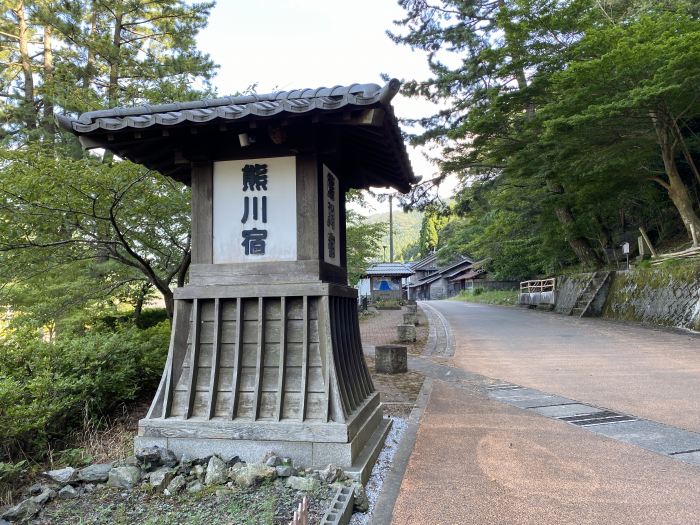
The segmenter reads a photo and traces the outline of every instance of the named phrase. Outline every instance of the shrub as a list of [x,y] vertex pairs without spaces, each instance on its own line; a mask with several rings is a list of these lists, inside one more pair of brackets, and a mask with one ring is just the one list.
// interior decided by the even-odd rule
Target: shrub
[[144,331],[132,326],[121,328],[111,332],[92,330],[81,336],[66,336],[50,343],[39,340],[34,332],[26,331],[13,334],[0,345],[0,439],[5,457],[12,457],[18,452],[39,457],[51,440],[64,436],[85,418],[99,416],[121,402],[132,400],[142,391],[154,389],[158,384],[167,353],[170,327],[166,321]]

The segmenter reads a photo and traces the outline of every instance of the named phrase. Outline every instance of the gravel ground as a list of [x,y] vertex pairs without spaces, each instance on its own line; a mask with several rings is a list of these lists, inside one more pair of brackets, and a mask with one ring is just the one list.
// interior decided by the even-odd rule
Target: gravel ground
[[405,418],[391,417],[392,422],[392,426],[386,439],[384,447],[380,453],[365,488],[369,501],[369,510],[365,513],[354,513],[350,521],[350,525],[364,525],[368,524],[372,516],[376,502],[382,490],[383,483],[387,473],[392,463],[394,455],[397,449],[407,425],[407,421]]
[[[281,479],[248,489],[215,487],[209,487],[197,494],[182,494],[175,497],[168,497],[141,489],[125,492],[105,487],[93,493],[71,500],[56,500],[46,506],[39,516],[32,521],[32,525],[137,525],[286,525],[291,519],[294,510],[305,495],[287,487]],[[329,504],[334,491],[322,485],[317,491],[309,494],[310,510],[309,524],[319,523]]]

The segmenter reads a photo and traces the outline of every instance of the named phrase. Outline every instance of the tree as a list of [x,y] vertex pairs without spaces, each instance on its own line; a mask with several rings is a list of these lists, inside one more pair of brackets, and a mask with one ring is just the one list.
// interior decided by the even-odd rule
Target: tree
[[[589,86],[590,78],[572,78],[565,91],[563,81],[589,59],[599,57],[587,43],[599,38],[614,47],[621,34],[602,36],[633,24],[645,16],[679,16],[695,21],[700,14],[697,3],[685,0],[648,1],[644,0],[484,0],[448,1],[405,0],[398,2],[408,11],[400,34],[391,34],[395,42],[426,51],[433,75],[427,80],[408,82],[404,93],[440,102],[445,109],[428,118],[412,122],[416,127],[415,142],[436,145],[441,149],[440,177],[455,172],[463,181],[456,208],[459,221],[443,231],[443,246],[466,246],[473,255],[499,253],[504,263],[503,274],[514,275],[528,267],[534,272],[550,272],[570,262],[572,252],[585,267],[613,261],[615,243],[628,238],[629,225],[655,224],[658,231],[672,232],[675,227],[665,212],[671,200],[679,201],[678,195],[664,194],[645,184],[661,162],[660,145],[672,126],[667,124],[665,135],[650,128],[650,107],[642,118],[647,131],[638,134],[619,114],[606,115],[606,95],[619,89],[604,66],[595,71],[600,77]],[[664,49],[668,31],[651,44],[655,49],[648,56],[640,46],[634,53],[639,73],[659,67],[665,53],[677,63],[665,66],[669,83],[657,82],[656,88],[663,91],[674,83],[691,98],[693,92],[682,78],[683,60],[696,60],[682,37],[670,43],[675,52]],[[692,181],[695,140],[693,130],[697,118],[692,110],[682,118],[670,145],[676,140],[676,152],[667,147],[667,159],[674,159],[681,180]],[[504,260],[517,254],[504,252],[501,242],[536,252],[518,255],[528,261],[519,271]],[[587,128],[574,120],[587,103],[597,107],[589,116]],[[577,86],[591,95],[583,101],[572,98]],[[615,64],[614,74],[624,74],[622,60]],[[416,196],[419,205],[425,205],[423,191]],[[665,183],[670,186],[672,177],[663,170]],[[694,204],[681,196],[685,210]],[[480,193],[480,202],[474,207],[474,192]],[[671,124],[674,119],[656,119]],[[554,109],[561,102],[560,114]]]
[[[529,1],[505,0],[400,0],[399,4],[407,11],[407,17],[395,23],[408,29],[401,34],[389,33],[394,41],[426,52],[433,77],[426,80],[406,82],[404,93],[409,96],[425,97],[447,107],[433,116],[414,122],[424,130],[413,137],[414,142],[420,144],[432,142],[442,148],[442,159],[438,162],[441,172],[437,180],[425,184],[436,184],[450,172],[471,180],[502,176],[512,154],[523,146],[522,130],[536,114],[538,91],[531,81],[534,74],[555,70],[561,66],[562,54],[579,36],[581,29],[576,23],[591,17],[592,6],[586,1],[533,0]],[[583,262],[594,265],[599,260],[585,237],[573,237],[568,240],[571,248]],[[571,209],[564,206],[554,209],[555,216],[564,226],[575,222]],[[563,194],[566,190],[560,183],[545,181],[552,194]],[[421,187],[416,195],[423,200],[425,193]]]
[[439,209],[435,207],[430,207],[425,211],[421,225],[419,242],[420,250],[420,256],[424,257],[437,250],[440,245],[440,232],[448,223],[450,219],[449,210]]
[[[40,273],[72,265],[81,261],[91,261],[98,266],[93,271],[102,275],[105,260],[117,263],[102,279],[114,293],[122,286],[145,280],[162,294],[169,314],[173,312],[173,293],[170,288],[172,281],[183,286],[190,259],[189,189],[164,177],[127,162],[119,162],[109,165],[90,157],[79,159],[56,158],[37,145],[25,151],[0,152],[0,162],[7,164],[0,179],[0,251],[3,261],[0,271],[0,281],[7,283],[21,282],[28,277],[28,268]],[[93,292],[104,296],[104,290],[97,288]]]
[[[676,208],[689,235],[697,247],[700,236],[700,219],[694,208],[694,201],[680,172],[678,162],[680,156],[696,180],[700,183],[700,173],[689,148],[687,136],[693,136],[691,125],[700,115],[700,100],[696,87],[700,81],[700,22],[680,13],[647,16],[590,33],[576,47],[576,60],[552,79],[552,90],[556,97],[543,111],[549,138],[559,141],[575,140],[579,151],[566,151],[569,158],[595,155],[599,162],[619,162],[620,158],[627,160],[624,171],[634,171],[663,188]],[[634,149],[635,154],[631,159],[624,153]],[[658,159],[662,160],[662,170],[657,170]]]
[[[388,229],[387,224],[383,222],[377,223],[371,223],[364,217],[358,213],[348,209],[346,213],[347,270],[348,274],[348,282],[352,285],[358,282],[371,262],[380,256],[382,245],[382,239]],[[355,203],[362,206],[366,205],[363,194],[356,190],[352,190],[346,193],[346,201]]]
[[[57,132],[53,122],[54,111],[74,113],[114,106],[200,98],[212,94],[208,84],[216,66],[196,48],[196,35],[206,24],[212,2],[193,4],[180,0],[77,0],[63,3],[50,0],[3,0],[5,9],[0,17],[0,70],[0,114],[3,118],[0,184],[0,216],[6,221],[0,227],[0,262],[6,282],[28,284],[21,272],[28,267],[49,271],[74,264],[95,275],[102,275],[106,267],[93,268],[108,260],[113,262],[108,273],[111,293],[133,301],[137,310],[146,292],[153,287],[162,294],[168,310],[172,314],[172,284],[183,285],[189,262],[189,192],[186,187],[125,161],[117,161],[105,153],[102,163],[81,151],[74,136]],[[104,297],[103,287],[94,287],[95,297]]]

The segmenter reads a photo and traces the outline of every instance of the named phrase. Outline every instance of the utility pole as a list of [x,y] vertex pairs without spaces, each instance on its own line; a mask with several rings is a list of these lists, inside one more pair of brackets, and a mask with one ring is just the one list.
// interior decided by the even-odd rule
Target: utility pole
[[390,262],[394,262],[394,251],[393,230],[393,204],[392,206],[393,196],[389,195],[389,233],[390,255]]

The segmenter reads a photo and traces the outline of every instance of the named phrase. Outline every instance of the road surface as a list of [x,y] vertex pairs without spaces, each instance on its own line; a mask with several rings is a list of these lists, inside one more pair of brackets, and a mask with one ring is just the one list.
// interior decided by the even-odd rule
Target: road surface
[[[417,437],[394,509],[394,524],[600,524],[700,524],[700,466],[624,442],[490,398],[483,389],[436,380],[418,429]],[[430,301],[452,327],[456,353],[446,364],[498,381],[533,389],[689,431],[700,432],[700,338],[694,335],[592,319],[577,319],[542,312],[447,301]]]

